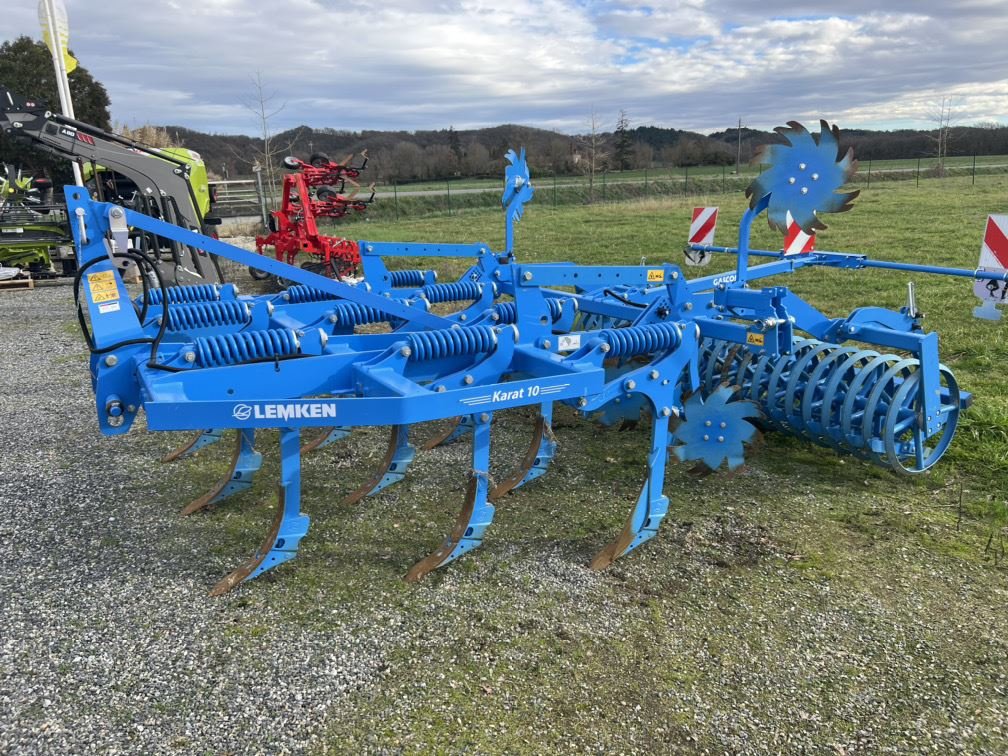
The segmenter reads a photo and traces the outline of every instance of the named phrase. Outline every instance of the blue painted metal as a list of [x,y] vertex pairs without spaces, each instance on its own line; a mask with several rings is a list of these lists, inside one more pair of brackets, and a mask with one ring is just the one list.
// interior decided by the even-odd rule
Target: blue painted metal
[[[496,252],[487,244],[410,244],[359,242],[367,281],[355,287],[304,271],[120,208],[92,201],[76,187],[66,188],[82,272],[79,296],[91,328],[91,369],[100,429],[107,434],[126,433],[142,408],[150,430],[196,430],[200,434],[178,454],[189,454],[234,428],[238,443],[232,468],[203,506],[247,488],[262,460],[251,444],[257,428],[280,431],[282,484],[277,521],[255,556],[213,589],[219,593],[292,558],[309,522],[300,512],[300,431],[320,429],[305,451],[345,439],[355,426],[390,426],[393,430],[386,456],[374,476],[344,501],[374,495],[403,478],[415,454],[410,425],[459,417],[461,421],[438,441],[472,439],[471,475],[462,512],[444,544],[408,571],[415,580],[479,545],[495,514],[491,500],[543,476],[558,447],[549,426],[557,402],[612,422],[653,417],[645,482],[620,535],[597,554],[592,565],[600,569],[654,536],[669,507],[662,490],[669,446],[682,461],[700,460],[711,467],[740,465],[756,406],[769,426],[901,471],[918,472],[932,466],[948,447],[962,407],[970,400],[938,360],[937,336],[923,333],[916,313],[863,307],[842,318],[827,317],[784,287],[749,288],[749,282],[815,265],[858,267],[865,257],[822,253],[748,267],[748,256],[781,256],[747,247],[752,222],[763,209],[776,208],[772,191],[755,198],[740,227],[737,272],[687,281],[678,266],[580,266],[572,264],[518,264],[513,259],[513,226],[533,192],[524,155],[510,154],[504,195],[505,249]],[[108,255],[120,247],[123,223],[294,282],[280,295],[243,295],[230,286],[153,287],[145,301],[130,302]],[[489,483],[490,427],[494,412],[524,405],[537,409],[536,432],[518,469],[498,487]],[[471,259],[472,264],[458,281],[439,284],[430,270],[390,271],[386,259],[415,256]],[[795,136],[803,160],[822,159],[828,149]],[[836,205],[818,195],[797,210],[815,215]],[[450,315],[433,315],[430,304],[457,303]],[[361,325],[387,324],[386,333],[359,333]],[[901,354],[843,345],[851,339]]]

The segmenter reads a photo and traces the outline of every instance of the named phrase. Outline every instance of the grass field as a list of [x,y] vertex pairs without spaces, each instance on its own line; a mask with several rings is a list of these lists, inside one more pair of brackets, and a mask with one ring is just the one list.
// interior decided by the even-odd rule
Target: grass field
[[[931,473],[912,479],[773,433],[751,451],[744,470],[697,480],[673,464],[665,486],[672,505],[660,536],[602,574],[583,566],[620,528],[640,483],[648,432],[603,431],[565,411],[557,412],[558,456],[547,476],[503,501],[483,547],[414,587],[398,576],[444,536],[460,504],[467,465],[464,443],[421,453],[404,482],[350,509],[336,504],[382,456],[383,432],[367,431],[306,460],[304,506],[314,522],[298,559],[223,600],[235,643],[252,644],[270,629],[257,622],[257,606],[272,606],[292,625],[310,630],[348,622],[381,639],[387,654],[383,683],[360,691],[327,718],[328,751],[455,752],[939,752],[1002,753],[1008,750],[1008,557],[1004,550],[1008,528],[1008,322],[974,321],[970,281],[914,275],[926,327],[941,334],[943,360],[975,397],[949,453]],[[830,217],[819,248],[865,252],[880,259],[975,267],[986,213],[1004,211],[1008,176],[994,176],[975,186],[958,178],[916,188],[907,182],[863,195],[850,214]],[[585,207],[528,207],[517,233],[518,260],[629,264],[679,260],[691,209],[702,197]],[[907,274],[816,270],[781,280],[832,316],[862,305],[902,306]],[[257,543],[271,517],[270,482],[277,465],[271,453],[254,491],[180,527],[217,530],[216,559],[233,562]],[[352,226],[370,240],[486,242],[501,247],[501,213],[475,209],[448,216]],[[494,468],[502,473],[519,456],[531,428],[524,412],[504,412],[494,427]],[[224,469],[223,451],[186,465],[186,481],[165,498],[196,494]],[[729,243],[744,204],[741,196],[721,197],[720,243]],[[781,242],[760,220],[754,242],[770,249]],[[730,267],[727,257],[703,272]]]

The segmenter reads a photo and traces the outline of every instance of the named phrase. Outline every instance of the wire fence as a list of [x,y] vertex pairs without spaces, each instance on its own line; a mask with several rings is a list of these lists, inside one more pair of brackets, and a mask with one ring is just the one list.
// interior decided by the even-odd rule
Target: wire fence
[[[537,204],[554,207],[675,197],[704,196],[742,192],[765,167],[745,166],[737,175],[733,167],[688,167],[645,169],[623,172],[601,172],[594,175],[563,175],[539,173],[533,176]],[[441,214],[451,215],[469,210],[499,207],[503,180],[459,178],[453,180],[390,184],[377,187],[366,217],[384,220],[393,220]],[[972,156],[947,159],[942,167],[932,159],[871,161],[863,158],[851,183],[864,190],[896,181],[930,181],[953,176],[970,178],[973,184],[987,176],[1008,173],[1008,156]],[[270,189],[254,179],[218,182],[215,212],[224,217],[243,217],[265,223],[266,215],[278,206],[279,186]],[[353,222],[354,216],[347,216],[346,222]]]

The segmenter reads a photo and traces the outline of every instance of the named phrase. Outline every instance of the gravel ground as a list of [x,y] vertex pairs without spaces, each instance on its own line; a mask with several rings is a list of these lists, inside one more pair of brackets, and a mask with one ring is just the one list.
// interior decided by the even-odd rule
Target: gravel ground
[[69,286],[0,295],[0,409],[4,430],[0,448],[0,502],[5,515],[0,527],[2,630],[0,641],[0,753],[83,753],[236,752],[296,752],[318,742],[328,709],[346,704],[348,695],[375,680],[385,665],[381,644],[371,631],[354,626],[355,617],[343,615],[314,630],[283,624],[264,603],[254,608],[256,622],[265,630],[252,639],[233,630],[247,613],[241,598],[215,602],[205,595],[214,575],[193,567],[193,555],[210,551],[211,529],[193,528],[180,540],[176,501],[164,500],[173,469],[157,464],[158,447],[141,431],[122,438],[103,438],[97,430],[82,340],[71,329],[72,295]]
[[[951,494],[818,451],[769,439],[742,472],[695,480],[673,465],[666,489],[674,504],[659,537],[603,574],[584,569],[591,554],[619,529],[634,494],[647,434],[602,432],[558,412],[559,454],[546,479],[505,499],[484,547],[416,587],[397,578],[447,531],[462,497],[466,444],[420,454],[404,481],[354,509],[336,503],[383,453],[382,430],[355,432],[353,445],[304,459],[305,508],[314,518],[297,560],[220,600],[209,599],[205,591],[259,541],[269,520],[264,484],[205,517],[179,519],[177,509],[222,471],[220,450],[190,463],[163,466],[156,461],[177,439],[136,429],[126,437],[102,437],[97,430],[83,344],[75,329],[70,288],[0,293],[0,405],[5,433],[0,444],[0,549],[5,562],[0,575],[0,753],[204,753],[401,752],[1005,753],[1008,749],[1008,598],[1004,568],[985,560],[986,524],[956,521]],[[521,453],[529,428],[521,413],[500,413],[494,431],[494,476]],[[263,480],[277,467],[266,438]]]

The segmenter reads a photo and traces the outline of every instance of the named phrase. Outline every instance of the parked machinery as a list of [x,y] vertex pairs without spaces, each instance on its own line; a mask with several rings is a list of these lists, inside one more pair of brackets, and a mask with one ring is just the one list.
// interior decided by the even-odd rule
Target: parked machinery
[[[307,163],[291,156],[284,159],[284,167],[293,172],[284,176],[281,207],[270,215],[268,236],[256,236],[256,251],[261,254],[266,246],[273,247],[276,259],[294,266],[297,256],[303,254],[317,258],[303,263],[302,267],[326,275],[338,277],[352,275],[361,263],[357,243],[348,239],[323,235],[318,228],[318,220],[343,218],[348,212],[363,213],[374,197],[374,185],[369,186],[370,196],[367,200],[358,197],[360,186],[356,180],[367,165],[367,154],[364,150],[361,165],[351,166],[352,155],[348,155],[343,162],[332,162],[324,153],[316,153]],[[249,267],[253,277],[261,279],[268,276],[255,267]],[[348,183],[352,190],[346,192]]]
[[[645,478],[622,531],[598,552],[591,567],[602,569],[654,536],[670,505],[662,489],[668,454],[715,469],[740,465],[756,421],[908,474],[933,467],[948,447],[969,397],[938,358],[938,334],[925,332],[913,301],[898,312],[867,306],[839,318],[827,317],[784,286],[754,287],[760,279],[817,266],[861,268],[870,262],[866,256],[811,252],[799,257],[748,248],[751,222],[766,209],[773,223],[794,219],[809,233],[821,226],[820,214],[847,208],[854,195],[836,193],[857,167],[850,157],[838,155],[835,129],[824,127],[817,139],[794,123],[782,132],[790,142],[770,152],[771,170],[752,184],[736,247],[737,271],[687,280],[673,263],[633,266],[584,266],[567,263],[525,264],[514,259],[513,228],[534,193],[524,156],[510,152],[503,197],[506,245],[499,252],[484,244],[411,244],[358,242],[366,285],[354,286],[253,254],[123,208],[92,201],[76,188],[67,188],[68,205],[80,222],[75,226],[99,426],[105,434],[126,433],[142,408],[150,430],[197,431],[171,458],[184,458],[230,434],[234,437],[232,466],[217,486],[185,508],[186,513],[211,507],[249,486],[262,458],[254,446],[257,431],[278,429],[281,466],[278,514],[259,550],[212,589],[218,595],[294,557],[310,523],[300,501],[300,454],[344,440],[358,426],[392,426],[388,450],[376,475],[344,500],[356,502],[402,480],[415,454],[410,428],[418,423],[456,417],[458,425],[441,439],[472,440],[465,501],[447,539],[405,573],[414,581],[481,545],[501,496],[544,475],[558,448],[550,426],[557,402],[610,424],[650,416]],[[244,296],[231,286],[169,287],[165,281],[132,302],[113,272],[108,254],[123,254],[125,229],[132,225],[294,282],[278,295]],[[505,480],[494,485],[489,473],[491,420],[496,412],[519,406],[535,407],[536,419],[528,451]],[[458,281],[439,285],[430,270],[389,271],[386,258],[467,258],[472,264]],[[386,323],[387,333],[359,333],[359,326]],[[748,266],[755,254],[772,258],[765,264]],[[874,260],[876,267],[902,267]]]

